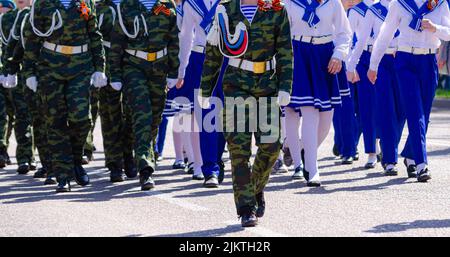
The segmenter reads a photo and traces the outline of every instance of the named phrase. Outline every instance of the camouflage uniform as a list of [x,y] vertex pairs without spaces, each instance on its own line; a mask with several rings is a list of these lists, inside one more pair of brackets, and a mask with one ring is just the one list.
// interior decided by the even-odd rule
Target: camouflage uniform
[[[105,165],[110,169],[116,168],[120,169],[124,166],[123,161],[124,158],[128,160],[133,158],[133,141],[131,119],[130,111],[126,111],[123,99],[122,92],[114,90],[111,86],[107,86],[99,90],[100,112],[104,148],[105,156]],[[116,7],[112,0],[102,0],[97,2],[97,16],[103,21],[99,24],[100,30],[103,36],[107,60],[109,60],[110,43],[111,38],[110,35],[117,20],[116,11]],[[109,61],[106,64],[106,69],[109,77],[111,76],[109,72]]]
[[[24,59],[24,74],[27,79],[37,75],[38,84],[37,92],[42,99],[48,127],[48,144],[52,154],[52,168],[59,182],[69,179],[73,174],[74,167],[81,166],[83,150],[91,125],[89,95],[91,75],[96,71],[105,72],[105,58],[102,43],[102,37],[98,29],[94,0],[84,1],[91,11],[86,21],[81,17],[77,5],[81,1],[73,1],[67,10],[59,0],[34,0],[34,15],[30,15],[33,19],[34,29],[30,35],[25,35],[26,39]],[[62,27],[53,29],[49,36],[44,37],[45,32],[51,31],[52,17],[56,10],[60,12],[62,20]],[[62,53],[44,48],[44,41],[62,46]],[[88,44],[87,50],[77,54],[69,53],[72,48],[67,46],[82,46]],[[34,64],[39,60],[39,67]]]
[[[165,105],[167,78],[177,79],[178,75],[179,61],[178,57],[179,49],[178,32],[175,5],[171,0],[158,0],[151,11],[147,10],[145,6],[138,0],[123,0],[120,5],[124,25],[129,35],[124,32],[120,22],[116,22],[111,38],[112,48],[110,55],[110,62],[111,82],[122,82],[126,102],[132,113],[132,123],[134,135],[134,147],[136,163],[139,171],[147,170],[151,174],[155,169],[155,159],[153,149],[153,143],[156,138],[163,111]],[[148,60],[126,53],[132,51],[138,50],[148,53]],[[137,30],[134,25],[135,17],[139,17],[139,31],[134,39],[132,34]],[[163,57],[155,60],[153,53],[165,50],[167,54]],[[158,12],[162,8],[168,12],[162,11]],[[144,18],[146,25],[142,22]]]
[[[19,12],[19,10],[12,10],[5,14],[1,18],[1,27],[3,39],[8,39],[8,44],[2,44],[2,58],[3,68],[2,72],[4,76],[16,74],[18,75],[18,84],[15,88],[9,89],[2,88],[1,90],[6,102],[6,108],[7,114],[10,119],[14,116],[14,130],[17,142],[16,157],[18,165],[29,164],[33,161],[33,155],[31,117],[25,98],[24,91],[25,83],[24,79],[18,71],[17,67],[12,68],[9,60],[11,57],[17,42],[17,36],[19,35],[21,22],[30,9],[27,8]],[[12,30],[14,26],[15,31]],[[7,140],[9,137],[7,134]]]
[[11,38],[6,53],[7,58],[5,65],[9,74],[20,74],[19,78],[25,99],[31,118],[34,144],[38,150],[40,161],[42,166],[47,173],[48,176],[52,177],[51,166],[51,159],[50,150],[48,146],[46,125],[45,117],[43,116],[41,111],[43,107],[41,98],[31,90],[25,86],[25,79],[21,71],[21,65],[23,61],[24,51],[25,34],[29,34],[33,32],[29,22],[29,8],[26,8],[21,14],[17,23],[15,34],[20,38]]
[[[253,19],[251,26],[240,10],[240,1],[222,0],[221,4],[226,8],[230,23],[229,27],[232,32],[237,24],[242,21],[246,25],[249,38],[247,52],[240,58],[254,62],[265,62],[271,60],[276,54],[276,71],[267,71],[258,75],[251,72],[228,66],[223,79],[223,90],[226,98],[242,97],[244,100],[253,97],[257,99],[257,105],[260,106],[259,98],[264,97],[270,97],[269,102],[273,101],[273,97],[277,97],[279,91],[291,92],[292,76],[292,51],[289,22],[286,11],[283,7],[280,11],[271,10],[266,11],[258,10]],[[277,158],[281,147],[279,130],[279,121],[277,131],[278,139],[273,143],[260,142],[262,137],[267,135],[259,129],[253,133],[246,125],[246,132],[237,131],[238,126],[233,130],[229,125],[246,122],[248,125],[251,118],[247,110],[244,120],[237,120],[236,115],[229,117],[224,111],[224,134],[227,141],[231,159],[234,196],[238,215],[242,216],[255,211],[257,204],[255,196],[263,191],[268,181],[271,169]],[[215,81],[219,74],[221,64],[224,58],[218,47],[207,44],[206,56],[201,87],[202,97],[211,97]],[[258,149],[253,167],[250,163],[252,140],[254,134]],[[280,110],[278,108],[277,113],[271,113],[267,109],[269,119],[279,119]],[[230,108],[225,100],[225,109]],[[260,124],[259,116],[256,123]]]

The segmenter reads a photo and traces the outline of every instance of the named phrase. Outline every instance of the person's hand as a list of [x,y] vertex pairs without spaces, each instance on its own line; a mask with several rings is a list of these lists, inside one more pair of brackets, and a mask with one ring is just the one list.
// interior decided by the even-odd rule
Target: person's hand
[[181,89],[183,87],[184,83],[184,79],[178,79],[178,81],[176,85],[177,90],[178,89]]
[[110,84],[113,89],[117,91],[120,91],[122,88],[122,83],[120,82],[113,82]]
[[342,68],[342,61],[338,59],[333,57],[330,61],[328,67],[328,71],[329,73],[334,75],[340,72]]
[[37,77],[33,76],[26,79],[26,86],[31,90],[36,93],[38,85]]
[[106,86],[108,82],[107,79],[106,74],[102,72],[95,72],[91,77],[91,83],[94,87],[99,88]]
[[166,80],[167,84],[167,86],[170,90],[171,89],[177,85],[178,81],[178,79],[167,78]]
[[283,91],[279,91],[278,93],[277,102],[278,105],[283,107],[286,106],[290,103],[290,94],[287,92]]
[[348,82],[353,83],[354,83],[353,80],[354,82],[355,76],[355,72],[353,71],[348,71],[346,72],[347,80]]
[[435,33],[437,29],[436,25],[430,20],[428,19],[423,19],[421,25],[421,29],[425,31],[429,31],[433,33]]
[[15,88],[17,86],[18,82],[18,80],[17,75],[10,75],[10,74],[4,79],[3,86],[6,88]]
[[367,74],[367,76],[369,80],[372,84],[375,84],[377,79],[377,71],[369,70]]
[[441,69],[446,65],[446,61],[442,59],[439,59],[438,62],[438,68]]

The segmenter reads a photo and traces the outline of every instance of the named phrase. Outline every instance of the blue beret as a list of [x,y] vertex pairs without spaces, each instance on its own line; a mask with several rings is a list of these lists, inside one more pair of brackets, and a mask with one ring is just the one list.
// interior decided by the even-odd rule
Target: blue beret
[[8,8],[13,9],[17,8],[16,7],[16,5],[15,2],[13,0],[0,0],[0,7]]

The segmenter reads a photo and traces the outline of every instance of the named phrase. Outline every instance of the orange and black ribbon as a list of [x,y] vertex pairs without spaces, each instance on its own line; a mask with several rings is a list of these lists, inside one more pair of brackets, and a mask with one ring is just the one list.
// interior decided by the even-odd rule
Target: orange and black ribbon
[[154,10],[154,14],[159,15],[161,13],[162,13],[167,16],[170,16],[171,12],[171,10],[164,5],[163,4],[159,4]]
[[79,10],[81,14],[80,13],[80,17],[84,18],[86,21],[89,20],[91,10],[89,8],[84,0],[82,0],[80,5]]

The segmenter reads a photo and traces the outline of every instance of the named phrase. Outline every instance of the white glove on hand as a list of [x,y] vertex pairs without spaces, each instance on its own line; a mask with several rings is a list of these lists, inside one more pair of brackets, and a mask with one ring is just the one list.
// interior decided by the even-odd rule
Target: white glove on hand
[[113,82],[112,81],[111,86],[114,90],[119,91],[122,89],[122,83],[120,82]]
[[99,88],[103,87],[107,85],[107,78],[105,73],[101,72],[95,72],[91,77],[91,84],[95,86],[93,87]]
[[203,97],[201,93],[201,91],[198,96],[198,100],[199,104],[202,109],[209,109],[211,107],[210,98],[208,97]]
[[168,78],[166,79],[168,88],[171,89],[176,86],[176,85],[178,81],[178,79],[174,79]]
[[6,78],[5,77],[4,75],[0,75],[0,85],[2,85],[3,87]]
[[279,106],[283,106],[283,107],[288,105],[290,102],[290,94],[287,92],[283,91],[279,91],[278,95],[277,102]]
[[4,87],[7,88],[15,88],[17,86],[18,82],[18,80],[17,75],[8,75],[4,80]]
[[37,90],[38,82],[36,77],[34,76],[31,77],[26,80],[26,86],[31,90],[34,92],[38,91]]

